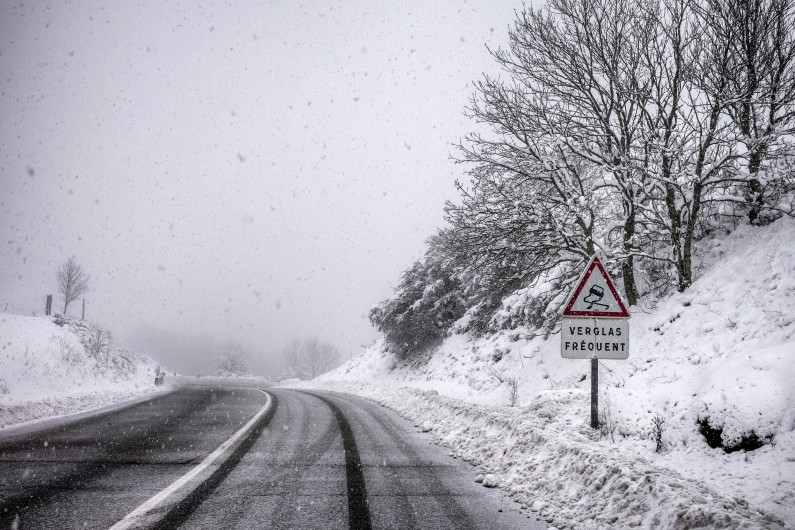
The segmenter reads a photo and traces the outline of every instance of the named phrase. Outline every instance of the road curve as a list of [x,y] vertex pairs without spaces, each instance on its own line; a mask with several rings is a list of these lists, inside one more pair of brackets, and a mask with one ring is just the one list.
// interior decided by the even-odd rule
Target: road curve
[[182,388],[121,409],[66,422],[60,421],[53,429],[42,423],[32,432],[0,434],[0,528],[16,527],[22,530],[42,528],[108,528],[191,469],[251,418],[266,401],[266,396],[252,389]]
[[429,435],[419,433],[407,422],[394,413],[366,400],[334,394],[276,389],[268,389],[277,399],[279,404],[271,420],[250,450],[220,485],[182,521],[182,528],[199,529],[231,528],[312,529],[547,529],[546,525],[530,517],[498,492],[474,483],[475,468],[452,457],[432,443]]
[[109,528],[191,471],[247,422],[262,419],[206,473],[191,483],[162,510],[143,520],[145,528],[232,529],[270,528],[275,529],[547,529],[546,525],[530,517],[496,491],[474,484],[475,468],[452,458],[400,416],[369,401],[336,394],[268,388],[271,398],[252,388],[186,387],[130,406],[66,422],[38,426],[34,432],[0,433],[0,528],[36,529],[41,528]]

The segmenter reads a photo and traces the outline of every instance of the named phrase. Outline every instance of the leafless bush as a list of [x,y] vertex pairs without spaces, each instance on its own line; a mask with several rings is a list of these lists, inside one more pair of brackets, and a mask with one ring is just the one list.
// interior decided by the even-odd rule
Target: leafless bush
[[518,404],[519,396],[519,382],[517,377],[512,375],[506,378],[505,383],[507,384],[509,395],[509,399],[510,407],[514,407]]
[[10,391],[7,383],[4,379],[0,378],[0,395],[8,394]]
[[294,337],[286,346],[282,353],[282,358],[285,364],[285,377],[296,377],[304,379],[312,379],[330,370],[337,365],[340,357],[339,350],[333,344],[322,341],[315,337],[311,337],[302,341]]
[[609,397],[605,396],[603,400],[603,403],[600,409],[599,420],[600,438],[609,440],[614,443],[615,441],[614,435],[616,428],[612,418],[611,403]]
[[97,328],[89,331],[86,343],[85,345],[86,351],[90,357],[96,360],[98,364],[103,364],[108,361],[110,344],[110,335],[107,331]]
[[59,337],[57,340],[57,344],[59,348],[60,356],[61,360],[68,366],[77,366],[82,363],[83,357],[79,351],[75,349],[67,339],[63,337]]
[[663,448],[663,435],[665,428],[665,419],[661,415],[657,414],[652,418],[652,430],[651,439],[656,443],[655,452],[660,453]]
[[487,366],[487,370],[491,376],[495,379],[502,385],[505,384],[508,390],[509,404],[510,407],[515,407],[519,401],[519,378],[515,375],[505,375],[504,371],[498,371],[492,366]]

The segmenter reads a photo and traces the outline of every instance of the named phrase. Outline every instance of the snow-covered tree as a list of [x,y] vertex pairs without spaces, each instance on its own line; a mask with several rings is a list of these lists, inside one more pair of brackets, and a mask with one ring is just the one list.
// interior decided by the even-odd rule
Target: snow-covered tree
[[[634,277],[634,260],[639,251],[638,204],[644,200],[644,181],[647,177],[633,156],[643,125],[641,109],[649,81],[640,52],[646,44],[646,28],[650,23],[649,18],[638,3],[613,0],[551,0],[546,10],[524,9],[510,33],[510,47],[492,54],[508,77],[486,77],[476,85],[477,92],[470,107],[471,117],[492,127],[493,136],[471,134],[462,147],[462,161],[491,166],[513,179],[546,179],[549,184],[542,192],[566,204],[589,210],[579,219],[580,245],[589,257],[597,248],[620,263],[626,296],[630,304],[636,303],[638,294]],[[610,197],[617,208],[597,208],[590,201],[603,201]],[[556,213],[570,218],[571,212],[564,207]],[[612,213],[612,218],[593,217],[597,213]]]
[[370,320],[384,335],[387,342],[399,358],[404,359],[423,351],[444,337],[447,330],[452,323],[463,315],[466,308],[462,298],[461,286],[449,261],[445,255],[442,236],[434,236],[428,240],[429,247],[423,259],[416,262],[402,274],[400,282],[393,296],[372,309],[370,313]]
[[[568,164],[556,161],[550,156],[545,164],[528,164],[522,172],[505,170],[484,159],[470,172],[471,182],[469,189],[459,184],[461,203],[447,203],[445,216],[451,228],[441,233],[448,253],[454,256],[458,266],[457,276],[468,305],[478,305],[470,314],[469,329],[481,332],[488,331],[492,313],[499,308],[504,297],[526,285],[539,275],[554,268],[564,272],[556,289],[575,280],[577,266],[587,260],[594,252],[592,235],[597,209],[605,200],[599,193],[587,193],[594,183],[589,164]],[[548,301],[537,304],[538,310],[545,314],[555,293],[538,293]],[[478,153],[470,152],[470,160],[474,161]],[[491,153],[491,162],[498,157]]]
[[372,310],[371,319],[400,358],[426,349],[452,331],[482,332],[519,324],[546,334],[553,330],[562,301],[586,259],[598,252],[620,276],[627,301],[633,306],[645,293],[690,288],[696,241],[714,230],[738,222],[745,214],[753,222],[765,222],[782,213],[795,214],[795,4],[787,0],[550,0],[542,10],[524,8],[510,32],[509,47],[492,52],[502,74],[477,81],[467,113],[479,126],[460,143],[457,159],[467,167],[468,181],[458,184],[459,197],[445,206],[447,226],[430,240],[427,255],[404,272],[395,295]]
[[[626,298],[632,306],[640,295],[635,276],[635,260],[664,261],[674,266],[678,289],[686,289],[692,281],[693,241],[723,216],[738,214],[724,205],[750,203],[751,218],[792,189],[791,169],[762,174],[759,167],[773,167],[774,155],[793,155],[786,138],[791,138],[793,115],[792,32],[790,3],[776,0],[728,1],[663,0],[656,2],[613,0],[550,0],[545,10],[524,9],[510,33],[510,47],[493,53],[506,76],[486,78],[477,84],[470,110],[471,117],[491,127],[491,134],[471,134],[462,146],[460,161],[475,164],[478,184],[499,179],[498,190],[507,189],[506,182],[542,181],[552,174],[549,188],[538,190],[533,199],[559,197],[571,202],[598,200],[600,205],[591,204],[580,235],[590,254],[597,250],[620,265]],[[571,212],[558,209],[552,219],[565,219]]]
[[795,3],[787,0],[709,0],[702,20],[731,45],[732,74],[729,80],[730,92],[735,96],[729,103],[728,112],[739,131],[739,140],[745,147],[744,162],[748,191],[748,217],[751,222],[763,222],[768,218],[792,211],[792,204],[784,205],[780,200],[795,189],[795,182],[791,168],[794,149],[792,138],[795,128]]

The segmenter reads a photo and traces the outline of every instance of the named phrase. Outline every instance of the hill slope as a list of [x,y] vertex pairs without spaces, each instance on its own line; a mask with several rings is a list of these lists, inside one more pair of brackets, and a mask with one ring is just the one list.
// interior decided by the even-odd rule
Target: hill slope
[[107,333],[85,322],[59,317],[34,317],[2,313],[0,317],[0,426],[102,406],[154,389],[154,374],[157,364],[149,358],[113,345]]
[[[502,475],[501,485],[514,496],[558,524],[588,527],[634,522],[646,527],[774,526],[795,520],[795,353],[795,220],[783,219],[765,228],[742,226],[728,236],[703,242],[697,279],[687,292],[676,294],[652,307],[632,309],[629,360],[600,362],[600,400],[603,427],[598,434],[588,429],[589,393],[589,361],[561,359],[559,336],[532,338],[522,328],[484,337],[451,335],[434,352],[408,366],[399,364],[380,342],[314,384],[364,395],[390,405],[422,426],[426,421],[442,442],[484,469]],[[660,431],[663,450],[656,453],[654,418],[664,422]],[[517,381],[518,407],[509,408],[511,378]],[[636,481],[650,481],[649,492],[637,486]],[[763,444],[754,451],[729,450]],[[653,515],[641,516],[635,513],[643,507]],[[581,496],[590,491],[587,506]],[[592,492],[595,479],[601,486]],[[522,304],[520,295],[511,303]]]

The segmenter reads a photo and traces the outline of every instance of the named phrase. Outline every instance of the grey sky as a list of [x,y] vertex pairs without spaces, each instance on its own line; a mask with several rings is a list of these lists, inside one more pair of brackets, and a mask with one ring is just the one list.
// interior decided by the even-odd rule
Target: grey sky
[[[289,337],[314,334],[336,343],[347,356],[376,336],[367,319],[368,308],[391,293],[401,271],[423,252],[423,241],[441,225],[443,200],[454,196],[453,183],[463,170],[450,161],[451,145],[474,126],[462,114],[475,78],[495,67],[484,46],[504,46],[517,2],[356,1],[223,3],[155,2],[2,3],[0,13],[0,311],[42,312],[44,294],[56,291],[54,269],[72,253],[92,276],[87,315],[122,336],[139,323],[210,334],[219,340],[237,338],[259,356],[277,355]],[[254,367],[266,371],[265,360]]]

